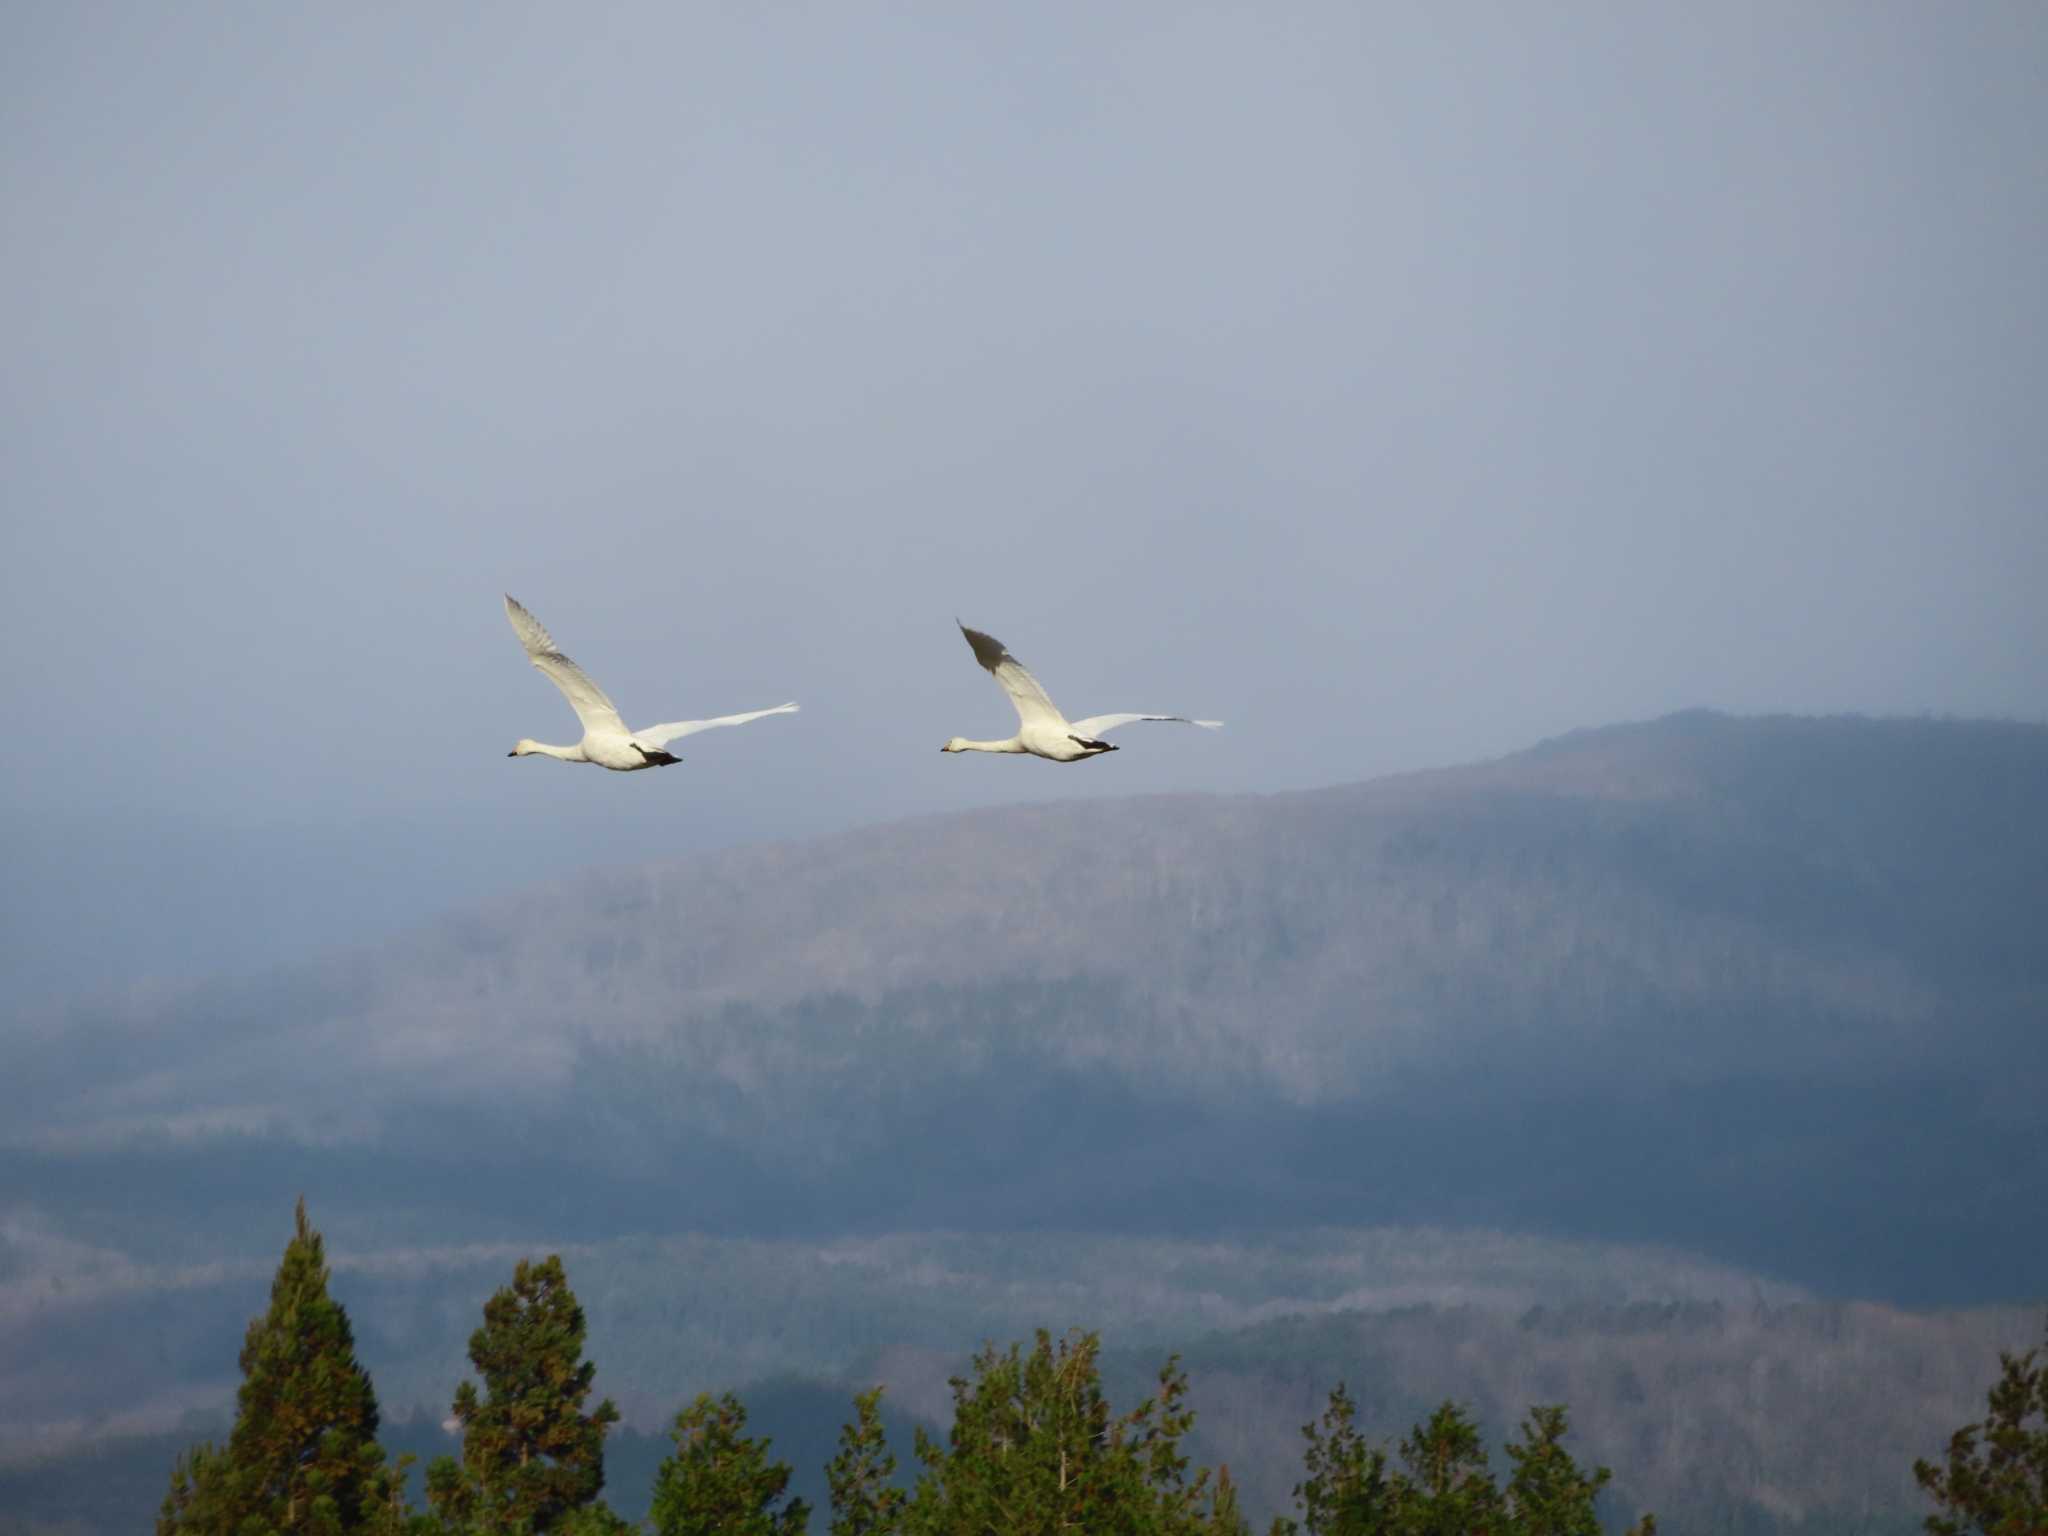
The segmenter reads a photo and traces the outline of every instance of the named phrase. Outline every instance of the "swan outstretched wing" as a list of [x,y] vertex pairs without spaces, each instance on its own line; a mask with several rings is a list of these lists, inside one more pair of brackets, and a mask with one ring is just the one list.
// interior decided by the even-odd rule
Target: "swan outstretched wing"
[[1010,698],[1023,725],[1042,724],[1061,728],[1067,723],[1037,679],[992,636],[960,624],[961,629],[978,662],[992,674]]
[[1213,730],[1221,728],[1224,722],[1169,715],[1136,713],[1114,713],[1071,722],[1071,729],[1075,735],[1091,738],[1099,738],[1109,731],[1131,723],[1142,722],[1165,722],[1186,723]]
[[661,724],[633,732],[633,739],[643,745],[658,748],[673,740],[713,728],[741,725],[767,716],[798,712],[799,706],[794,701],[770,708],[706,719]]
[[529,611],[507,594],[504,599],[508,619],[533,665],[553,682],[566,697],[587,732],[614,731],[623,734],[626,728],[613,703],[579,666],[559,650],[549,633]]

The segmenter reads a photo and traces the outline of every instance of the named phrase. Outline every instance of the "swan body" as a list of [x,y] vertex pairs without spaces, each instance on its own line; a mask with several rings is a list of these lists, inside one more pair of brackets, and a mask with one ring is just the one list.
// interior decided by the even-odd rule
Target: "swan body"
[[568,762],[592,763],[614,771],[634,771],[680,763],[681,758],[663,749],[670,742],[706,729],[744,724],[771,715],[797,712],[799,707],[794,701],[771,708],[707,719],[666,723],[629,731],[611,700],[577,664],[563,653],[543,626],[518,602],[506,594],[504,599],[507,616],[531,663],[554,683],[567,699],[585,730],[580,742],[564,747],[522,737],[507,756],[544,755]]
[[1119,749],[1101,738],[1110,730],[1135,722],[1165,722],[1186,723],[1214,730],[1224,722],[1161,714],[1115,713],[1068,721],[1050,699],[1040,682],[994,637],[960,624],[961,630],[978,662],[994,676],[1017,710],[1020,724],[1017,734],[1005,740],[976,740],[955,736],[943,745],[942,752],[982,752],[1033,755],[1061,763],[1080,761]]

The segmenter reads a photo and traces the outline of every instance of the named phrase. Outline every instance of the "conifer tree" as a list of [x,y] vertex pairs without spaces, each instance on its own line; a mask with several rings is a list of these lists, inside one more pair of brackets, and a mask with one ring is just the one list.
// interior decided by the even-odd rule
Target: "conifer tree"
[[209,1442],[196,1445],[177,1457],[166,1496],[161,1506],[156,1523],[157,1536],[200,1536],[204,1533],[231,1532],[238,1523],[228,1505],[231,1485],[223,1455]]
[[1391,1528],[1402,1536],[1462,1536],[1471,1532],[1499,1529],[1503,1523],[1500,1492],[1488,1468],[1486,1453],[1475,1423],[1454,1403],[1445,1401],[1400,1444],[1401,1457],[1408,1470],[1394,1479],[1395,1518]]
[[1601,1536],[1602,1528],[1595,1509],[1596,1497],[1612,1476],[1608,1468],[1598,1467],[1590,1474],[1583,1473],[1561,1443],[1568,1430],[1568,1413],[1562,1404],[1533,1406],[1520,1429],[1520,1438],[1506,1447],[1513,1467],[1506,1495],[1513,1528],[1524,1536]]
[[838,1453],[827,1467],[828,1486],[833,1514],[829,1529],[832,1536],[893,1536],[900,1528],[905,1495],[892,1483],[898,1462],[887,1445],[878,1407],[884,1391],[879,1385],[855,1396],[856,1421],[842,1427]]
[[[1386,1477],[1384,1453],[1366,1443],[1356,1426],[1356,1405],[1341,1381],[1332,1391],[1321,1421],[1303,1426],[1305,1479],[1293,1489],[1295,1499],[1302,1508],[1309,1536],[1371,1536],[1386,1529],[1390,1495]],[[1292,1520],[1281,1519],[1274,1522],[1273,1536],[1291,1536],[1299,1529]]]
[[469,1341],[469,1359],[484,1383],[481,1395],[470,1381],[459,1385],[452,1408],[464,1438],[461,1462],[442,1456],[428,1470],[430,1506],[445,1525],[461,1531],[541,1533],[555,1529],[564,1517],[593,1505],[603,1486],[603,1440],[620,1415],[608,1398],[588,1415],[582,1409],[594,1381],[595,1365],[582,1359],[586,1331],[584,1313],[568,1286],[559,1255],[538,1264],[521,1260],[509,1287],[502,1288],[485,1304],[484,1324]]
[[1114,1416],[1100,1387],[1097,1335],[1073,1332],[1056,1345],[1042,1329],[1028,1358],[1015,1344],[1003,1353],[988,1345],[973,1361],[973,1379],[953,1379],[954,1423],[945,1447],[918,1431],[916,1452],[924,1468],[905,1510],[901,1529],[909,1536],[976,1536],[991,1530],[1023,1536],[1082,1530],[1106,1536],[1187,1536],[1210,1529],[1209,1472],[1191,1476],[1178,1444],[1192,1425],[1185,1375],[1172,1359],[1160,1372],[1158,1393],[1126,1414]]
[[1944,1466],[1917,1459],[1913,1470],[1919,1487],[1937,1503],[1939,1513],[1926,1517],[1925,1528],[1933,1536],[1963,1536],[1969,1532],[1990,1536],[2048,1536],[2048,1362],[2041,1359],[2046,1344],[2018,1356],[2000,1352],[2001,1376],[1988,1394],[1986,1419],[1964,1425],[1951,1438]]
[[[1357,1429],[1355,1403],[1339,1383],[1319,1424],[1304,1425],[1306,1478],[1293,1490],[1311,1536],[1467,1536],[1476,1531],[1508,1536],[1599,1536],[1595,1498],[1611,1477],[1604,1467],[1586,1475],[1561,1445],[1569,1422],[1563,1406],[1534,1406],[1507,1452],[1514,1467],[1505,1496],[1496,1484],[1476,1425],[1455,1403],[1446,1402],[1399,1443],[1403,1469],[1389,1473],[1385,1453],[1367,1443]],[[1273,1522],[1271,1536],[1296,1536],[1301,1528],[1284,1517]],[[1645,1514],[1627,1536],[1655,1536],[1655,1517]]]
[[238,1391],[236,1420],[225,1449],[202,1445],[179,1460],[157,1522],[158,1536],[232,1536],[251,1530],[322,1535],[394,1528],[406,1519],[395,1481],[400,1469],[385,1469],[383,1451],[375,1440],[379,1414],[369,1377],[355,1359],[348,1315],[328,1294],[323,1240],[309,1223],[302,1197],[295,1210],[295,1228],[274,1278],[267,1313],[251,1321],[239,1359],[244,1381]]
[[677,1449],[658,1469],[650,1520],[658,1536],[803,1536],[810,1512],[804,1500],[794,1498],[778,1511],[792,1474],[788,1465],[768,1459],[769,1441],[745,1436],[746,1409],[736,1396],[728,1392],[715,1400],[703,1393],[679,1413],[672,1429]]
[[1218,1466],[1214,1482],[1211,1506],[1204,1528],[1209,1536],[1250,1536],[1250,1527],[1239,1506],[1235,1485],[1226,1462]]

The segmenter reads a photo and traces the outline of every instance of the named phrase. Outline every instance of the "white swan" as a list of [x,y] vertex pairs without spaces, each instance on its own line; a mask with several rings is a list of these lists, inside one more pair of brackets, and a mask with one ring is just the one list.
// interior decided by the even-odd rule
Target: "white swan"
[[1119,749],[1100,739],[1106,732],[1127,724],[1146,721],[1187,723],[1214,730],[1224,722],[1171,715],[1135,713],[1107,714],[1070,722],[1060,713],[1036,678],[993,637],[961,624],[960,628],[979,663],[991,673],[1013,702],[1021,722],[1018,734],[1004,741],[979,741],[955,736],[940,749],[944,752],[1028,753],[1057,762],[1074,762]]
[[504,601],[508,619],[533,665],[561,689],[585,729],[581,741],[573,746],[557,746],[522,738],[507,756],[539,754],[570,762],[590,762],[615,771],[632,771],[676,763],[682,760],[662,749],[671,741],[706,729],[743,724],[770,715],[798,712],[794,701],[772,708],[708,719],[666,723],[634,731],[627,729],[614,704],[577,664],[561,652],[545,628],[518,602],[506,594]]

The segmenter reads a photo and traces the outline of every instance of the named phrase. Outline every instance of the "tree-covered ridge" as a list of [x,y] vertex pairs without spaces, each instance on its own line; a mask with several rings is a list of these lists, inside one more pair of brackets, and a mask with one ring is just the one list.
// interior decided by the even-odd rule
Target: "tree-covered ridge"
[[[250,1323],[235,1427],[224,1449],[201,1444],[177,1459],[158,1521],[159,1536],[344,1536],[355,1531],[383,1536],[612,1536],[632,1528],[603,1503],[605,1437],[619,1416],[608,1399],[586,1412],[596,1367],[584,1357],[585,1320],[559,1257],[518,1263],[511,1283],[490,1297],[468,1353],[481,1382],[461,1381],[451,1403],[463,1450],[429,1468],[426,1511],[405,1502],[405,1458],[387,1467],[372,1384],[354,1358],[348,1313],[327,1294],[323,1245],[300,1202],[266,1315]],[[1031,1348],[986,1344],[952,1383],[952,1426],[943,1442],[919,1428],[913,1437],[918,1476],[905,1492],[879,1416],[880,1388],[858,1393],[827,1472],[834,1536],[1046,1536],[1077,1529],[1112,1536],[1251,1536],[1228,1469],[1195,1465],[1184,1446],[1195,1421],[1186,1371],[1169,1358],[1148,1395],[1119,1412],[1103,1387],[1100,1338],[1078,1330],[1057,1339],[1040,1329]],[[1362,1536],[1480,1529],[1512,1536],[1580,1536],[1607,1472],[1582,1476],[1563,1447],[1564,1410],[1538,1407],[1509,1454],[1517,1468],[1504,1499],[1494,1486],[1475,1427],[1447,1402],[1400,1447],[1415,1476],[1388,1481],[1392,1524],[1335,1523],[1331,1511],[1365,1507],[1337,1486],[1369,1462],[1351,1427],[1350,1399],[1339,1386],[1321,1426],[1306,1427],[1308,1480],[1298,1489],[1312,1536]],[[648,1527],[659,1536],[802,1536],[811,1515],[767,1441],[748,1435],[745,1405],[730,1393],[696,1396],[674,1420],[674,1451],[656,1470]],[[1375,1489],[1384,1455],[1368,1453]]]
[[[1181,1233],[1219,1222],[1488,1225],[1672,1244],[1829,1291],[1928,1306],[2023,1298],[2048,1257],[2048,1241],[1983,1192],[2048,1202],[2048,1162],[2023,1085],[2047,1073],[2048,728],[1961,722],[1683,718],[1569,737],[1501,761],[1301,794],[1030,806],[561,881],[353,956],[74,1012],[15,1047],[0,1092],[0,1177],[86,1207],[163,1204],[202,1184],[245,1226],[276,1193],[241,1170],[263,1166],[319,1191],[398,1190],[453,1242],[513,1230],[532,1243],[616,1236],[658,1197],[678,1230],[820,1230],[895,1167],[922,1166],[905,1226],[1043,1225],[1043,1184],[961,1132],[1058,1122],[1048,1180],[1075,1185],[1063,1223],[1121,1231],[1124,1195],[1069,1176],[1114,1161],[1150,1179],[1129,1198]],[[1326,1160],[1380,1163],[1428,1131],[1441,1150],[1402,1181],[1321,1180]],[[680,1155],[714,1174],[676,1190],[661,1180]],[[209,1131],[135,1150],[171,1119]],[[76,1065],[87,1056],[135,1075],[116,1085]]]
[[[225,1446],[197,1445],[177,1458],[157,1522],[159,1536],[375,1533],[379,1536],[615,1536],[631,1528],[603,1503],[605,1437],[619,1416],[608,1400],[585,1412],[596,1366],[584,1357],[585,1318],[558,1256],[518,1263],[511,1284],[492,1295],[469,1351],[484,1388],[463,1380],[452,1400],[463,1456],[439,1459],[429,1473],[427,1511],[406,1504],[403,1459],[387,1464],[373,1387],[355,1357],[348,1313],[328,1295],[324,1247],[300,1200],[266,1313],[248,1326],[235,1424]],[[1197,1465],[1186,1446],[1195,1422],[1187,1373],[1176,1357],[1159,1368],[1152,1392],[1119,1412],[1105,1387],[1098,1336],[1077,1330],[1057,1339],[1040,1329],[1031,1348],[986,1344],[951,1382],[951,1426],[944,1440],[915,1431],[916,1482],[905,1492],[879,1416],[880,1388],[858,1393],[827,1473],[834,1536],[1045,1536],[1076,1529],[1116,1536],[1250,1536],[1229,1468]],[[1276,1516],[1270,1536],[1597,1536],[1609,1468],[1582,1468],[1565,1444],[1570,1421],[1564,1404],[1532,1405],[1506,1446],[1507,1482],[1497,1480],[1478,1422],[1455,1400],[1439,1403],[1390,1449],[1359,1432],[1356,1399],[1337,1382],[1319,1418],[1303,1426],[1302,1477],[1291,1490],[1298,1520]],[[2039,1536],[2048,1529],[2048,1372],[2038,1350],[2003,1356],[1986,1417],[1955,1432],[1944,1464],[1918,1459],[1912,1474],[1938,1508],[1925,1522],[1931,1536]],[[746,1406],[731,1392],[699,1395],[676,1415],[673,1453],[657,1467],[648,1526],[661,1536],[801,1536],[811,1521],[806,1501],[788,1495],[791,1472],[747,1426]],[[1651,1536],[1656,1521],[1642,1514],[1629,1536]]]
[[[1909,1468],[1981,1410],[1983,1383],[1999,1355],[2033,1337],[2039,1312],[2021,1307],[1935,1313],[1812,1300],[1784,1287],[1674,1255],[1488,1234],[1406,1230],[1265,1233],[1253,1245],[1044,1233],[937,1234],[815,1243],[674,1238],[566,1248],[561,1255],[588,1315],[588,1355],[630,1422],[607,1433],[605,1498],[627,1516],[643,1517],[678,1395],[735,1385],[816,1512],[829,1507],[824,1469],[856,1388],[886,1380],[888,1436],[908,1478],[916,1424],[944,1435],[951,1389],[974,1340],[1024,1338],[1042,1317],[1087,1317],[1103,1335],[1105,1393],[1121,1408],[1150,1394],[1161,1358],[1181,1354],[1197,1419],[1186,1449],[1197,1464],[1228,1463],[1243,1509],[1258,1522],[1287,1503],[1301,1472],[1296,1427],[1317,1417],[1333,1380],[1350,1382],[1366,1435],[1389,1448],[1446,1396],[1468,1407],[1496,1455],[1531,1402],[1568,1402],[1581,1458],[1614,1467],[1613,1507],[1657,1509],[1669,1528],[1789,1536],[1909,1536],[1919,1500]],[[234,1366],[246,1318],[264,1309],[276,1249],[260,1269],[159,1290],[177,1275],[136,1274],[128,1304],[67,1306],[73,1295],[92,1297],[113,1256],[67,1272],[63,1297],[11,1301],[1,1352],[39,1384],[9,1395],[15,1408],[75,1415],[95,1380],[120,1379],[140,1401],[181,1379],[217,1380]],[[368,1251],[328,1230],[326,1250],[362,1361],[375,1376],[385,1447],[429,1461],[459,1447],[441,1427],[480,1304],[512,1274],[520,1249]],[[192,1423],[175,1439],[135,1421],[60,1425],[70,1448],[0,1461],[0,1536],[23,1536],[75,1515],[80,1536],[132,1531],[160,1502],[172,1454],[198,1438],[227,1439],[206,1399],[164,1397]],[[185,1376],[152,1377],[130,1364],[138,1341]],[[1263,1306],[1287,1315],[1246,1329]]]
[[[672,1394],[798,1375],[844,1387],[886,1378],[893,1408],[939,1425],[963,1345],[1078,1317],[1103,1331],[1112,1400],[1142,1397],[1160,1355],[1183,1350],[1198,1414],[1189,1454],[1218,1463],[1262,1517],[1292,1484],[1285,1437],[1234,1429],[1313,1419],[1330,1377],[1351,1381],[1374,1440],[1392,1446],[1445,1395],[1470,1408],[1496,1454],[1529,1403],[1565,1401],[1589,1455],[1616,1468],[1607,1496],[1719,1529],[1791,1529],[1910,1500],[1909,1465],[1976,1409],[1967,1388],[2025,1329],[1987,1307],[2037,1296],[2048,1229],[2015,1216],[2048,1198],[2038,1102],[2048,987],[2047,731],[1979,723],[1688,719],[1572,737],[1493,764],[1302,795],[1020,809],[723,857],[700,870],[607,870],[333,963],[131,998],[9,1039],[0,1087],[0,1186],[31,1192],[0,1217],[0,1353],[11,1362],[0,1458],[207,1411],[276,1254],[246,1244],[294,1186],[314,1194],[347,1293],[390,1420],[439,1423],[476,1305],[522,1255],[562,1251],[590,1308],[604,1388],[643,1427],[674,1412]],[[1574,1280],[1522,1297],[1463,1274],[1333,1287],[1190,1282],[1188,1250],[1284,1247],[1313,1222],[1413,1234],[1419,1226],[1667,1246],[1727,1270],[1714,1319],[1655,1318],[1619,1337],[1598,1309],[1702,1294],[1662,1283],[1593,1292]],[[1290,1313],[1332,1313],[1326,1358],[1219,1369],[1208,1336]],[[1164,1244],[1104,1284],[1108,1238],[1140,1231]],[[935,1259],[859,1224],[959,1233]],[[754,1413],[815,1479],[816,1437]],[[1015,874],[991,891],[952,878],[993,859]],[[1086,849],[1100,879],[1057,885]],[[687,1306],[671,1306],[676,1268],[694,1275]],[[1282,1332],[1262,1327],[1244,1350],[1276,1352]]]

